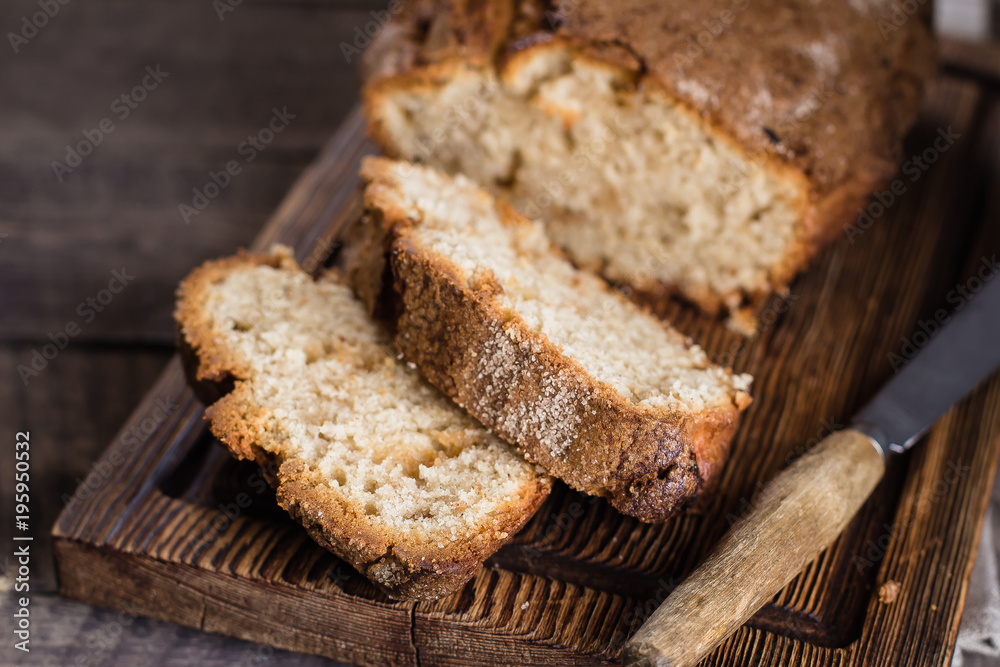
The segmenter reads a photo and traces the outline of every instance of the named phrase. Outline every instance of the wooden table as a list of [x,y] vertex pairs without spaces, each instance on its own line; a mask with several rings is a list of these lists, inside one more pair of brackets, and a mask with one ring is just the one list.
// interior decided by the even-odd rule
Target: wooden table
[[[347,62],[338,44],[354,40],[354,26],[363,26],[379,2],[242,2],[220,17],[211,2],[124,1],[72,2],[63,6],[15,55],[6,34],[39,9],[35,1],[7,0],[0,4],[0,26],[5,37],[0,54],[0,274],[4,287],[0,301],[0,435],[12,448],[16,431],[30,430],[32,446],[32,529],[38,554],[32,562],[33,652],[14,655],[5,620],[0,663],[41,665],[332,664],[320,658],[288,654],[167,624],[95,609],[56,597],[48,533],[63,505],[59,498],[72,492],[173,354],[172,301],[176,282],[196,263],[248,244],[302,170],[334,132],[357,98],[356,63]],[[177,208],[235,158],[241,141],[267,125],[275,108],[296,117],[187,225]],[[68,344],[26,387],[16,369],[72,321],[79,328]],[[1,570],[9,571],[13,455],[0,462]],[[52,169],[52,161],[66,162],[66,144],[76,145],[108,118],[115,127],[61,182]],[[136,277],[99,312],[86,305],[86,298],[99,299],[116,269]],[[166,75],[135,96],[131,93],[157,64]],[[7,620],[12,603],[9,581],[0,586],[0,614]],[[118,97],[145,98],[131,109]]]
[[[108,0],[67,4],[16,48],[0,46],[0,227],[0,365],[8,381],[0,384],[0,438],[12,444],[15,431],[30,430],[32,446],[32,653],[15,653],[6,638],[0,648],[0,664],[280,664],[303,665],[333,664],[320,658],[289,654],[122,613],[95,609],[56,597],[48,532],[63,503],[163,368],[173,352],[172,305],[175,283],[196,263],[248,244],[296,177],[334,131],[356,98],[355,66],[340,51],[379,2],[342,2],[326,5],[292,1],[221,3]],[[288,124],[188,222],[179,208],[239,154],[242,140],[266,126],[276,111],[289,116]],[[9,546],[12,521],[12,457],[4,455],[0,470],[0,541]],[[1000,59],[952,44],[946,49],[962,67],[993,71],[994,85],[1000,85]],[[23,18],[39,11],[36,2],[17,0],[0,4],[0,27],[20,33]],[[68,343],[35,374],[21,371],[52,340]],[[0,617],[9,618],[14,604],[10,578],[0,582]],[[95,144],[77,165],[66,149]],[[127,284],[115,294],[108,288],[116,270]],[[9,548],[0,555],[0,570],[12,575]],[[986,112],[1000,118],[995,89]]]

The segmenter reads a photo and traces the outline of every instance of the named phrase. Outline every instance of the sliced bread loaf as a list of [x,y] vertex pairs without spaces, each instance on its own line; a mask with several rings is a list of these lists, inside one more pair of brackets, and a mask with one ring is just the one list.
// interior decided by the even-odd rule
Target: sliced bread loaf
[[[494,431],[521,448],[525,456],[580,491],[609,498],[618,510],[648,522],[660,521],[689,504],[718,476],[741,412],[751,401],[746,391],[751,379],[711,364],[704,351],[587,272],[578,271],[553,248],[541,228],[494,199],[463,176],[452,178],[432,169],[380,158],[367,158],[362,167],[367,222],[392,266],[393,288],[384,292],[395,302],[397,345],[427,378]],[[370,270],[369,279],[382,273]]]
[[932,71],[933,55],[923,13],[898,24],[899,7],[887,0],[849,2],[714,0],[558,0],[551,2],[413,0],[374,39],[368,51],[364,97],[374,139],[391,155],[466,175],[508,198],[523,214],[546,221],[550,236],[575,259],[658,300],[673,290],[710,311],[751,310],[771,291],[784,289],[822,243],[839,234],[874,190],[881,189],[899,165],[902,137],[917,112],[922,78]]
[[430,599],[457,591],[505,540],[518,531],[548,494],[549,479],[449,401],[397,358],[390,334],[371,320],[347,287],[328,276],[315,281],[300,269],[285,248],[277,247],[268,256],[245,255],[210,262],[195,270],[179,287],[176,315],[189,378],[199,394],[214,400],[206,412],[213,434],[240,458],[255,459],[272,472],[279,502],[321,544],[340,556],[394,598]]

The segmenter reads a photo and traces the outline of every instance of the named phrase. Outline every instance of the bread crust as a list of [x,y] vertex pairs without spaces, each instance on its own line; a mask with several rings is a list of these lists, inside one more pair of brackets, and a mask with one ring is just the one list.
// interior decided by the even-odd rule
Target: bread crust
[[[616,509],[647,523],[658,523],[690,506],[717,482],[741,413],[751,402],[748,393],[733,390],[730,400],[697,414],[637,406],[610,386],[597,380],[545,336],[532,331],[519,316],[503,310],[498,297],[503,287],[487,281],[470,288],[466,277],[445,257],[429,254],[412,238],[421,213],[403,209],[380,189],[366,189],[365,205],[372,238],[381,239],[390,264],[394,283],[391,290],[371,289],[396,303],[384,312],[396,313],[397,344],[406,359],[415,363],[427,379],[499,435],[517,446],[528,460],[537,463],[578,491],[607,498]],[[391,161],[367,158],[361,170],[364,180],[392,184]],[[529,224],[523,216],[500,204],[502,218],[511,225]]]
[[208,262],[191,273],[179,286],[175,317],[178,323],[178,342],[186,376],[198,396],[209,400],[205,415],[212,433],[238,458],[257,461],[276,492],[279,505],[304,527],[314,540],[346,561],[392,598],[407,600],[435,599],[458,591],[478,570],[484,561],[521,528],[548,495],[551,481],[543,475],[495,514],[500,520],[461,543],[440,547],[381,530],[354,513],[325,483],[329,481],[299,458],[286,457],[279,446],[265,441],[269,437],[267,409],[254,402],[247,364],[218,340],[203,313],[206,287],[243,267],[265,265],[288,270],[301,270],[285,248],[263,255],[252,255],[242,252],[237,256]]
[[901,23],[890,20],[891,2],[817,3],[807,0],[784,0],[764,3],[728,0],[692,3],[681,0],[563,0],[552,3],[524,2],[512,14],[506,1],[423,0],[406,5],[392,30],[378,36],[366,56],[364,94],[371,135],[391,156],[394,146],[380,116],[385,98],[403,90],[431,89],[465,67],[493,70],[501,80],[510,80],[535,51],[556,47],[569,49],[575,56],[616,68],[634,91],[662,96],[703,120],[703,129],[717,140],[736,145],[749,160],[797,187],[803,206],[795,236],[783,258],[768,273],[768,289],[750,293],[719,294],[690,286],[660,283],[632,285],[647,301],[659,302],[678,293],[710,313],[759,306],[772,291],[782,292],[825,243],[835,238],[871,195],[893,176],[901,157],[903,137],[915,119],[924,81],[933,71],[933,43],[922,13]]

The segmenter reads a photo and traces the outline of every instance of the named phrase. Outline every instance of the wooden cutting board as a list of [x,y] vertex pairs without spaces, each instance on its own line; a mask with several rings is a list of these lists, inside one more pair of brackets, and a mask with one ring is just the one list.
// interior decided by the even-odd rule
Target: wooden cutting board
[[[747,412],[717,494],[691,514],[652,527],[617,514],[607,504],[559,487],[527,527],[458,594],[432,603],[393,603],[345,564],[312,542],[279,508],[254,466],[233,461],[205,431],[201,406],[185,386],[179,362],[172,362],[68,505],[53,530],[61,592],[70,597],[281,647],[367,665],[600,665],[616,663],[624,641],[749,505],[761,484],[850,416],[893,372],[893,363],[926,338],[911,334],[917,320],[929,321],[961,286],[973,290],[976,276],[1000,245],[1000,108],[995,99],[998,79],[961,52],[931,87],[920,124],[909,138],[906,155],[921,155],[949,128],[960,136],[927,160],[915,181],[901,172],[903,193],[867,224],[841,236],[783,300],[776,297],[763,313],[761,333],[750,341],[678,303],[659,313],[704,346],[715,360],[754,374],[754,404]],[[981,525],[1000,451],[1000,377],[995,376],[941,420],[909,458],[894,461],[885,480],[842,537],[752,620],[705,661],[709,665],[949,665],[954,647]],[[306,270],[319,270],[335,253],[338,237],[359,215],[357,164],[368,151],[361,114],[354,113],[292,191],[253,245],[258,250],[280,241],[294,247]],[[901,585],[895,602],[881,602],[877,590],[891,580]]]

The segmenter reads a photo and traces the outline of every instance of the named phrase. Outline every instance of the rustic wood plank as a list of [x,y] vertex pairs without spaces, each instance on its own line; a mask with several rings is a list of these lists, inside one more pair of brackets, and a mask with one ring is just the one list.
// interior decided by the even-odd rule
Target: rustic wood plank
[[[71,496],[105,449],[125,419],[135,408],[140,398],[160,373],[171,355],[170,349],[82,347],[67,347],[24,387],[16,369],[17,364],[30,364],[31,351],[41,345],[0,345],[0,374],[8,380],[0,384],[0,422],[5,428],[3,437],[13,438],[14,431],[28,430],[31,434],[31,533],[34,537],[35,557],[32,562],[32,586],[34,591],[51,591],[56,589],[50,529],[64,506],[62,498]],[[13,465],[12,455],[2,463],[4,473],[0,477],[0,498],[13,499],[13,474],[7,474]],[[0,504],[0,535],[8,539],[14,523],[14,507],[9,501]],[[6,564],[5,555],[0,557],[0,565]],[[95,381],[97,377],[114,381]]]
[[[296,178],[332,134],[357,98],[356,62],[347,62],[338,44],[354,39],[354,29],[373,19],[365,5],[312,4],[298,8],[287,3],[243,3],[220,22],[210,2],[132,2],[68,3],[15,55],[9,51],[0,61],[0,88],[5,92],[0,118],[0,230],[0,272],[20,286],[0,301],[0,341],[32,341],[76,321],[82,328],[75,340],[173,342],[171,314],[174,287],[192,264],[248,244]],[[107,287],[112,268],[128,267],[136,277],[99,318],[84,323],[77,306]],[[232,160],[242,171],[187,225],[178,209]],[[53,172],[53,161],[65,161],[66,146],[85,140],[82,131],[92,131],[107,117],[115,127],[61,182]],[[267,127],[276,107],[296,116],[250,161],[238,148],[247,136]],[[143,81],[147,65],[168,73],[123,120],[114,99]],[[0,5],[0,25],[14,26],[39,8],[33,0],[18,0]]]
[[[259,667],[276,664],[289,667],[336,667],[341,664],[316,656],[283,651],[266,644],[218,637],[177,625],[141,617],[136,609],[105,610],[71,601],[55,595],[34,595],[31,604],[33,625],[32,650],[28,653],[15,650],[10,642],[0,643],[0,664],[28,667],[50,667],[54,665],[70,665],[82,667],[100,667],[104,665],[142,665],[146,667],[179,667],[185,665],[197,665],[201,667]],[[15,611],[10,597],[0,597],[0,613],[6,617]]]
[[954,71],[977,77],[988,81],[994,86],[1000,84],[1000,44],[992,43],[972,42],[954,39],[940,39],[938,45],[939,58],[944,66]]
[[[179,409],[132,452],[115,443],[107,455],[129,454],[98,491],[67,508],[56,527],[61,583],[65,593],[111,607],[139,595],[145,613],[238,636],[273,617],[247,615],[245,600],[279,599],[288,625],[270,626],[269,642],[370,664],[424,660],[438,664],[614,664],[626,638],[713,543],[762,483],[849,415],[893,372],[890,357],[919,318],[933,312],[969,268],[969,251],[987,247],[982,210],[991,210],[976,157],[992,117],[975,82],[945,77],[936,83],[910,149],[923,152],[941,127],[953,126],[962,137],[854,242],[845,234],[793,288],[794,301],[753,340],[746,342],[690,309],[674,303],[663,313],[719,358],[756,374],[755,402],[741,428],[718,494],[695,513],[658,526],[644,526],[561,486],[521,534],[458,594],[433,603],[392,604],[331,555],[312,543],[261,494],[233,519],[224,513],[244,474],[212,453],[214,445],[202,437],[201,410],[184,387],[179,367],[172,362],[151,393],[176,397]],[[943,419],[913,458],[896,467],[897,483],[884,485],[841,539],[777,598],[770,608],[718,649],[705,664],[944,665],[953,647],[981,518],[1000,451],[1000,380],[995,379]],[[311,269],[319,265],[332,241],[357,212],[353,168],[369,147],[359,136],[360,118],[353,114],[313,168],[304,174],[254,246],[263,247],[278,239],[292,244]],[[872,539],[879,545],[885,515],[902,526],[866,568],[857,566]],[[322,619],[347,645],[308,632],[304,619],[325,606],[339,611]],[[872,591],[888,577],[901,581],[905,593],[893,606],[880,606]],[[380,617],[379,640],[366,643],[341,621],[347,616],[369,626]],[[162,585],[191,604],[161,604],[154,594]],[[968,468],[959,482],[948,482],[949,463]],[[147,399],[124,427],[134,426],[153,406]],[[115,571],[117,588],[87,571]]]
[[[359,607],[342,598],[325,597],[303,588],[260,582],[248,587],[237,584],[235,578],[209,579],[197,576],[197,569],[133,555],[129,556],[72,542],[59,542],[56,546],[58,559],[69,567],[88,569],[89,577],[71,579],[64,583],[62,592],[70,597],[86,599],[99,606],[115,607],[125,595],[134,613],[156,617],[209,632],[222,632],[242,639],[265,642],[274,646],[331,657],[335,655],[350,663],[364,665],[415,665],[415,651],[410,642],[410,612],[407,608],[394,609],[374,604]],[[102,579],[115,581],[114,591],[99,583]],[[260,615],[261,609],[280,610],[279,614],[271,613]],[[372,643],[380,648],[376,655],[368,648]]]

